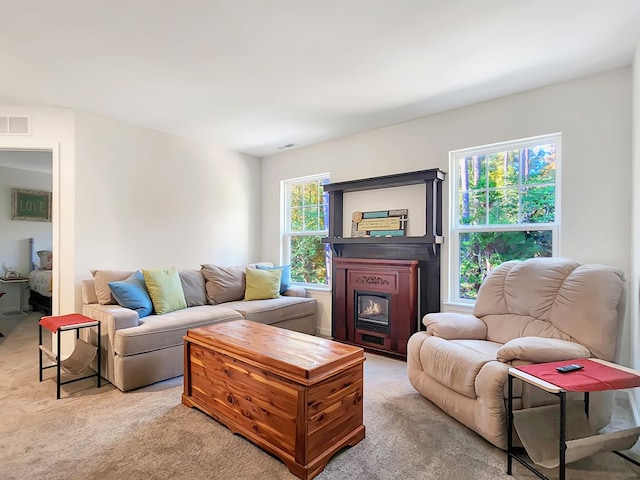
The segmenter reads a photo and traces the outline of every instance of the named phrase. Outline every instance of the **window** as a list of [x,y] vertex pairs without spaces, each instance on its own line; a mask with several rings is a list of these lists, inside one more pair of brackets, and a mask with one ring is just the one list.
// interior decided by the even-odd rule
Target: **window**
[[308,286],[328,286],[330,271],[330,248],[328,244],[322,243],[321,239],[328,236],[328,193],[324,192],[323,186],[329,182],[328,174],[313,176],[283,181],[284,207],[283,255],[285,263],[291,264],[291,278],[293,283]]
[[470,303],[475,300],[479,286],[492,268],[508,260],[557,256],[559,220],[558,169],[560,158],[561,134],[543,136],[450,152],[451,173],[451,207],[450,298],[452,302]]

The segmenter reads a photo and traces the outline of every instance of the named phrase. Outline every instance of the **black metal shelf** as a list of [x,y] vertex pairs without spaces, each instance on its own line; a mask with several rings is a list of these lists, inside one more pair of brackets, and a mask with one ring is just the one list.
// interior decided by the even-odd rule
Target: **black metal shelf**
[[410,172],[356,180],[332,183],[324,186],[325,191],[330,192],[336,191],[345,192],[351,192],[367,190],[405,186],[429,182],[430,183],[443,181],[445,177],[445,173],[437,169],[426,170]]
[[333,237],[335,238],[327,237],[323,238],[321,242],[333,245],[350,244],[441,244],[445,241],[443,236],[429,235],[423,236],[407,236],[401,237],[397,236],[385,237]]

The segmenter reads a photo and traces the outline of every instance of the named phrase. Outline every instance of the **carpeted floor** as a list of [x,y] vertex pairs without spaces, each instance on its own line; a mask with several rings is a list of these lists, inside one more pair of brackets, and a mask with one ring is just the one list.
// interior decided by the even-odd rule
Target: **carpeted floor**
[[[108,384],[97,390],[94,379],[63,386],[63,399],[55,400],[54,370],[45,373],[47,380],[38,383],[37,314],[20,318],[0,318],[0,330],[6,336],[0,339],[0,404],[2,408],[0,427],[0,479],[6,480],[173,479],[239,479],[274,480],[295,478],[282,463],[196,409],[181,405],[182,377],[124,394]],[[537,477],[516,463],[513,476],[507,476],[505,454],[468,429],[449,417],[417,393],[407,381],[405,362],[368,354],[365,364],[365,412],[366,438],[356,446],[342,450],[316,479],[323,480],[361,479],[373,480],[400,479],[474,480],[529,479]],[[583,480],[640,479],[640,469],[609,453],[595,456],[570,465],[567,478]],[[558,478],[554,470],[544,471],[552,478]]]

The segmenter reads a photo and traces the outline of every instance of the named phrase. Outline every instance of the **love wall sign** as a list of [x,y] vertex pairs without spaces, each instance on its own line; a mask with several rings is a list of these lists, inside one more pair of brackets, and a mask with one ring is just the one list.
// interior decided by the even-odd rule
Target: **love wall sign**
[[51,222],[51,192],[19,189],[12,189],[12,220],[19,220],[42,221]]

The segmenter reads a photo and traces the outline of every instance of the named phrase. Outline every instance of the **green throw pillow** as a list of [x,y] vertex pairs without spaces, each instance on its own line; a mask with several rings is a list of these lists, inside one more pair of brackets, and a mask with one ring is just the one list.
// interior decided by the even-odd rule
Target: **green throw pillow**
[[261,270],[254,268],[246,268],[246,279],[245,300],[255,300],[276,298],[280,297],[280,282],[282,273],[282,269],[266,270]]
[[256,268],[262,270],[266,270],[281,269],[282,272],[281,277],[280,290],[280,294],[284,294],[285,291],[290,288],[291,282],[291,265],[276,266],[272,267],[258,264],[257,263]]
[[168,268],[170,269],[156,270],[142,270],[146,286],[152,301],[155,312],[159,315],[177,310],[184,309],[187,307],[186,301],[179,275],[175,267]]

